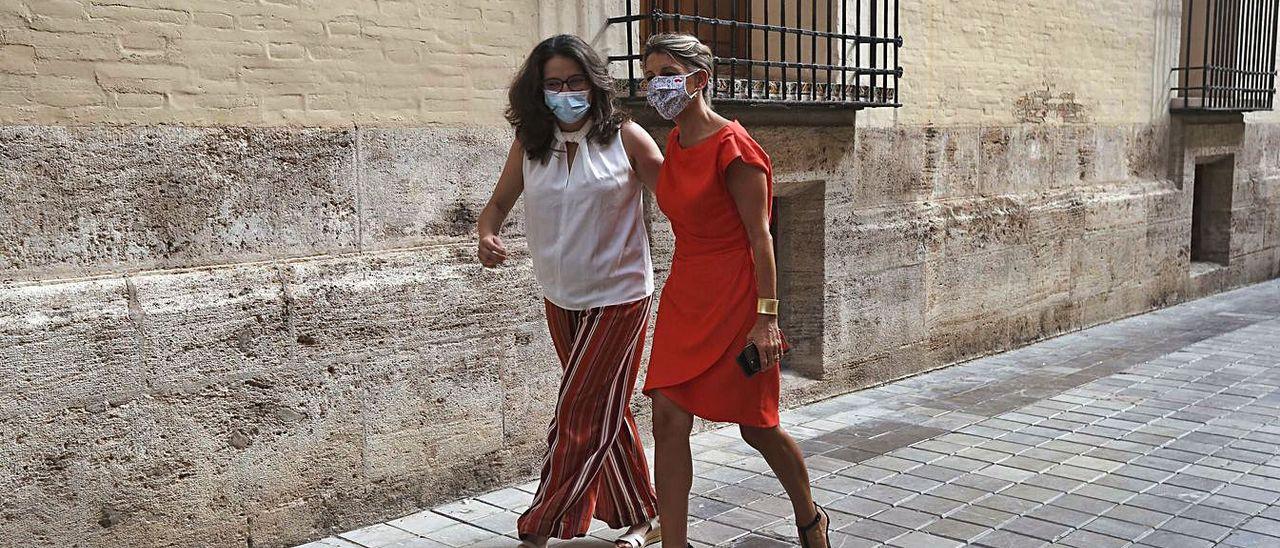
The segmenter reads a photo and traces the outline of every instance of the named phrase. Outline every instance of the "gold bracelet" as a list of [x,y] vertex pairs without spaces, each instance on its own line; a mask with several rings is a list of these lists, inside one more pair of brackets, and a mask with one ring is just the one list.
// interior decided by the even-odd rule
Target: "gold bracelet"
[[773,299],[759,298],[757,304],[757,311],[759,314],[774,315],[774,316],[778,315],[779,300]]

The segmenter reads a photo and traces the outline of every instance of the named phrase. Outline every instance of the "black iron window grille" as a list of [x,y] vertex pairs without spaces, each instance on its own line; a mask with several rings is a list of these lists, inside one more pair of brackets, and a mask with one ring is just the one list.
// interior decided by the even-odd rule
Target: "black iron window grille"
[[1180,66],[1174,69],[1178,76],[1172,103],[1172,110],[1199,111],[1234,111],[1271,110],[1274,102],[1276,71],[1277,14],[1280,10],[1280,0],[1186,0],[1184,4]]
[[715,55],[711,97],[717,102],[747,104],[759,103],[800,104],[856,107],[901,107],[898,92],[902,70],[898,59],[903,40],[899,33],[898,0],[626,0],[625,14],[609,18],[609,24],[625,26],[626,54],[609,56],[610,63],[626,65],[614,69],[621,95],[632,98],[643,97],[645,90],[641,54],[645,42],[652,33],[683,32],[695,35],[712,48]]

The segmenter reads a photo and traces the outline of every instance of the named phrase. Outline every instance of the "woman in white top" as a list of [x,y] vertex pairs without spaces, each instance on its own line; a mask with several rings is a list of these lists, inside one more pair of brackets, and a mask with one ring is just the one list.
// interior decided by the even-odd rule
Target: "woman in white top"
[[616,529],[630,528],[616,543],[621,548],[639,548],[658,541],[656,500],[641,442],[629,407],[647,328],[653,280],[642,202],[643,186],[653,189],[663,158],[652,138],[615,109],[613,81],[602,58],[578,37],[559,34],[536,45],[510,87],[507,117],[516,135],[492,197],[478,220],[478,258],[485,267],[497,267],[509,257],[498,232],[517,199],[523,194],[527,241],[537,279],[543,290],[550,334],[564,371],[538,489],[532,504],[517,522],[522,547],[544,547],[550,538],[567,539],[586,535],[594,516]]

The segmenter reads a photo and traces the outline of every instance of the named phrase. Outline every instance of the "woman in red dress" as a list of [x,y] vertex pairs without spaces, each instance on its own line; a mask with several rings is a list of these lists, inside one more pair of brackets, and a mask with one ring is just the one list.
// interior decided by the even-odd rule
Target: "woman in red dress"
[[[828,516],[813,500],[801,449],[779,425],[779,362],[785,347],[777,322],[776,268],[769,228],[772,178],[770,158],[739,124],[714,113],[708,102],[712,57],[711,50],[690,34],[659,34],[648,40],[643,57],[649,102],[664,118],[674,120],[656,190],[658,205],[671,221],[676,240],[673,264],[662,292],[644,392],[652,398],[654,407],[655,477],[664,548],[684,548],[692,467],[689,440],[694,415],[713,421],[738,423],[743,439],[762,454],[783,485],[793,505],[802,546],[827,548]],[[749,343],[758,349],[763,368],[750,376],[736,359]]]

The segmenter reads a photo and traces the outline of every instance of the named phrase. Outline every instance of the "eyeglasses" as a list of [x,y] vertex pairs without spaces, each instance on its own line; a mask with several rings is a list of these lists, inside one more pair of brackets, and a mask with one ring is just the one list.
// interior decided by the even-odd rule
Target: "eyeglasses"
[[543,86],[546,91],[557,92],[561,92],[567,89],[571,91],[583,91],[589,89],[590,83],[586,76],[580,74],[575,75],[563,80],[554,78],[543,80]]

